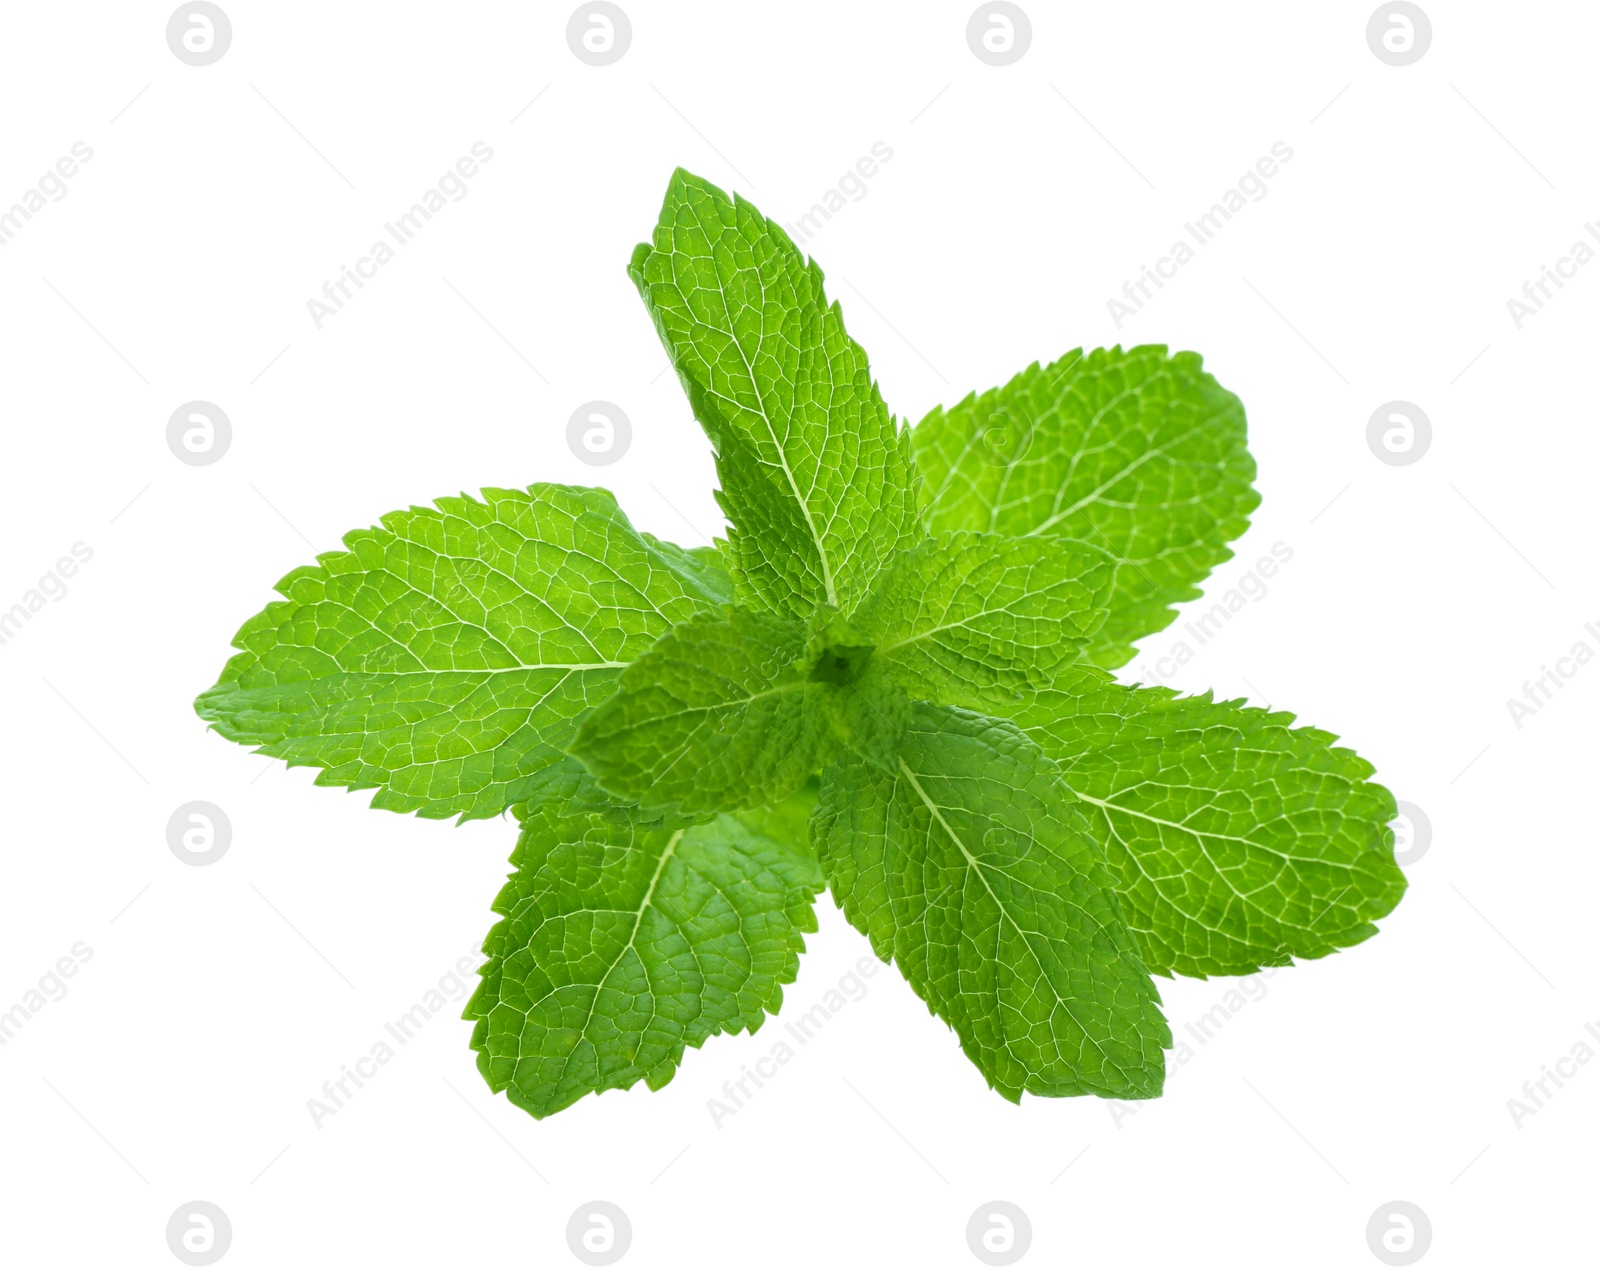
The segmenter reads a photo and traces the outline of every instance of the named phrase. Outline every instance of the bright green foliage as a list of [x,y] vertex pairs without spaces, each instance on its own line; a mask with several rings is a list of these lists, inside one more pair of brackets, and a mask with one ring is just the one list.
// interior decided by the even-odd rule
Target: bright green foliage
[[824,776],[812,832],[824,873],[846,914],[884,960],[893,959],[931,1010],[957,1030],[963,1049],[997,1091],[1014,1102],[1024,1090],[1054,1096],[1087,1094],[1138,1099],[1160,1094],[1164,1049],[1172,1043],[1151,982],[1120,916],[1110,874],[1051,762],[1014,726],[976,714],[918,703],[902,741],[899,770],[892,775],[848,758],[831,765]]
[[1155,972],[1197,976],[1238,974],[1326,955],[1376,934],[1372,921],[1393,909],[1407,885],[1393,858],[1394,796],[1369,780],[1374,768],[1321,730],[1291,727],[1294,716],[1155,688],[1129,688],[1086,670],[1032,699],[1013,719],[1061,766],[1063,781],[1078,797],[1114,874],[1122,908],[1146,965]]
[[1260,498],[1251,487],[1256,468],[1246,448],[1245,414],[1238,399],[1202,370],[1199,355],[1144,345],[1131,349],[1076,350],[1048,366],[1032,365],[1003,386],[930,413],[912,433],[929,527],[1074,538],[1102,546],[1121,562],[1109,618],[1089,656],[1094,663],[1114,668],[1132,658],[1132,642],[1169,625],[1175,614],[1169,605],[1200,596],[1196,583],[1232,554],[1225,544],[1243,532]]
[[887,762],[910,703],[871,666],[870,649],[809,640],[799,623],[735,608],[708,614],[674,628],[624,673],[615,694],[583,720],[572,748],[610,794],[650,809],[695,814],[763,806],[794,793],[840,747],[849,746]]
[[829,733],[813,696],[824,686],[811,682],[805,665],[806,635],[799,623],[730,607],[676,626],[622,676],[615,693],[581,723],[572,749],[607,790],[624,801],[692,814],[759,806],[782,798],[799,788],[821,763]]
[[1242,406],[1187,354],[1154,347],[1076,352],[904,429],[892,418],[815,265],[750,204],[682,171],[674,173],[652,241],[636,249],[629,269],[715,452],[729,537],[719,548],[682,549],[633,530],[608,492],[542,484],[398,512],[278,583],[283,596],[243,626],[221,680],[195,703],[219,733],[292,763],[322,767],[318,783],[376,789],[372,805],[430,816],[514,814],[522,826],[468,1016],[484,1078],[537,1117],[596,1091],[670,1081],[686,1050],[716,1033],[757,1029],[793,978],[821,885],[958,1039],[987,1082],[1003,1095],[1156,1097],[1171,1040],[1151,974],[1238,974],[1323,956],[1366,939],[1404,893],[1388,824],[1396,805],[1366,762],[1288,714],[1115,683],[1110,675],[1229,552],[1257,503]]
[[494,815],[534,793],[539,775],[560,762],[579,715],[609,696],[621,671],[674,625],[718,603],[728,586],[714,562],[636,532],[606,490],[537,484],[527,490],[485,489],[482,502],[462,495],[384,517],[381,527],[348,533],[345,551],[327,553],[284,577],[275,588],[285,596],[245,623],[232,642],[240,650],[195,707],[224,736],[294,765],[320,765],[319,784],[378,789],[373,806],[432,817]]
[[1015,698],[1019,687],[1048,685],[1058,670],[1079,659],[1104,617],[1118,568],[1108,554],[1088,544],[958,531],[944,533],[898,555],[879,580],[875,591],[852,625],[891,667],[890,672],[915,696],[987,707],[990,697]]
[[817,929],[812,901],[823,883],[813,855],[786,835],[768,835],[760,817],[720,816],[707,824],[674,827],[653,826],[624,811],[565,816],[541,808],[528,814],[511,861],[515,870],[492,907],[501,918],[484,943],[488,961],[465,1016],[476,1021],[472,1043],[488,1085],[539,1118],[562,1109],[587,1093],[628,1087],[642,1079],[655,1089],[670,1081],[686,1047],[698,1047],[712,1034],[757,1029],[780,1005],[783,984],[795,980],[804,933]]
[[746,201],[680,169],[672,177],[652,242],[636,248],[630,270],[693,406],[716,451],[722,504],[730,520],[729,553],[740,603],[804,619],[821,603],[850,614],[885,558],[921,535],[909,441],[890,415],[871,376],[866,355],[846,333],[840,308],[826,300],[821,269],[804,259],[783,231]]

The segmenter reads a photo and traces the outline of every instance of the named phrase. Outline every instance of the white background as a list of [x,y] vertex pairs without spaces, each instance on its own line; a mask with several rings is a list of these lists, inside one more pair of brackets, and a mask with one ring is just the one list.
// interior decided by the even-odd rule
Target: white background
[[[1434,42],[1416,65],[1391,68],[1369,51],[1362,4],[1029,4],[1033,45],[1012,67],[983,65],[965,43],[970,3],[628,3],[633,44],[612,67],[585,66],[566,45],[566,4],[344,5],[226,0],[234,41],[220,62],[195,69],[168,51],[165,4],[8,5],[0,64],[0,207],[82,141],[95,156],[0,252],[0,406],[4,418],[0,609],[17,601],[79,540],[94,557],[0,652],[6,834],[0,888],[0,1009],[10,1008],[80,939],[94,957],[0,1052],[0,1217],[9,1265],[171,1265],[165,1222],[188,1199],[214,1201],[232,1218],[230,1265],[570,1264],[566,1220],[587,1199],[616,1202],[633,1222],[632,1265],[973,1264],[964,1227],[981,1201],[1014,1201],[1033,1223],[1027,1264],[1366,1266],[1368,1216],[1389,1199],[1419,1204],[1434,1227],[1427,1265],[1592,1263],[1598,1062],[1517,1127],[1506,1102],[1600,1022],[1593,721],[1600,663],[1517,729],[1505,703],[1600,620],[1594,561],[1596,262],[1518,331],[1505,303],[1599,220],[1593,6],[1428,3]],[[539,1123],[485,1090],[455,1001],[338,1113],[315,1128],[305,1104],[482,939],[515,832],[504,820],[455,826],[382,812],[210,735],[190,709],[277,578],[389,510],[482,485],[606,482],[640,526],[691,545],[720,530],[711,458],[624,269],[680,163],[793,222],[880,140],[894,157],[810,243],[895,412],[910,419],[1078,345],[1157,342],[1194,350],[1246,402],[1264,502],[1213,595],[1280,540],[1294,559],[1173,681],[1290,710],[1342,736],[1433,823],[1432,845],[1377,939],[1281,973],[1131,1117],[1096,1099],[1001,1101],[890,968],[737,1115],[714,1127],[706,1102],[779,1037],[781,1023],[691,1052],[667,1089],[607,1093]],[[1146,309],[1117,329],[1105,304],[1279,140],[1295,157]],[[380,275],[318,331],[305,304],[479,140],[495,157]],[[789,1007],[809,1008],[867,949],[826,898]],[[620,404],[635,425],[631,452],[606,470],[583,466],[565,444],[568,414],[596,397]],[[167,416],[191,399],[215,401],[233,420],[232,449],[213,467],[184,466],[166,448]],[[1367,417],[1396,397],[1429,413],[1433,447],[1412,467],[1386,467],[1366,447]],[[192,798],[225,808],[234,843],[215,866],[186,867],[166,847],[167,817]],[[1228,981],[1161,983],[1175,1033],[1224,998]],[[1145,668],[1174,645],[1191,613],[1146,642]]]

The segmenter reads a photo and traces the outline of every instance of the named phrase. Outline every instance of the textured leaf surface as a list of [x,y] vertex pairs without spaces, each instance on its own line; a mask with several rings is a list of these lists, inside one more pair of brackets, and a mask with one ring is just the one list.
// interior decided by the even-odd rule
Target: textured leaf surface
[[990,1085],[1015,1102],[1023,1091],[1049,1096],[1089,1094],[1138,1099],[1160,1094],[1170,1036],[1153,986],[1121,918],[1111,878],[1053,765],[1022,733],[1008,723],[959,710],[918,703],[902,742],[900,770],[888,775],[851,756],[825,769],[812,838],[830,887],[850,921],[867,935],[880,958],[893,960],[931,1011],[951,1025]]
[[720,543],[705,547],[685,548],[657,538],[647,533],[640,533],[653,555],[678,575],[693,594],[707,596],[722,604],[732,604],[734,597],[732,578],[728,572]]
[[822,603],[853,612],[883,559],[921,535],[909,441],[885,408],[861,348],[846,334],[839,306],[826,301],[821,270],[805,261],[783,231],[751,205],[680,169],[672,177],[652,244],[640,244],[629,267],[697,416],[717,451],[721,503],[731,523],[728,554],[743,605],[803,618]]
[[1377,933],[1372,922],[1395,908],[1407,884],[1393,857],[1394,799],[1388,790],[1368,780],[1373,767],[1320,730],[1292,727],[1293,715],[1152,688],[1129,688],[1080,670],[1058,690],[1041,693],[1013,718],[1061,768],[1063,781],[1079,796],[1116,879],[1122,910],[1151,971],[1199,976],[1244,974],[1349,947]]
[[629,1087],[642,1079],[655,1089],[671,1080],[686,1047],[697,1047],[713,1034],[757,1029],[780,1006],[782,984],[794,981],[805,932],[816,930],[813,900],[823,881],[808,851],[763,830],[767,819],[792,834],[782,809],[676,829],[651,826],[621,811],[562,817],[544,807],[527,819],[511,862],[515,869],[493,906],[502,918],[487,935],[481,981],[463,1016],[476,1022],[472,1042],[486,1082],[538,1118],[559,1111],[590,1092]]
[[992,691],[1006,696],[1019,686],[1046,686],[1063,666],[1079,658],[1104,618],[1118,566],[1106,552],[1080,542],[958,531],[944,533],[896,556],[880,575],[874,592],[852,623],[862,641],[876,646],[875,656],[913,697],[985,708]]
[[608,491],[538,484],[525,491],[486,489],[480,501],[463,495],[385,516],[380,527],[349,533],[345,551],[327,553],[277,583],[285,597],[244,624],[219,682],[196,701],[196,710],[223,735],[293,765],[320,765],[319,784],[378,789],[373,806],[432,817],[492,815],[536,795],[542,777],[561,764],[578,715],[610,694],[621,671],[671,626],[715,605],[730,585],[712,556],[691,554],[634,531]]
[[1049,366],[1034,364],[1000,387],[931,413],[911,432],[930,529],[963,529],[1081,539],[1102,547],[1122,562],[1108,618],[1090,652],[1092,662],[1112,668],[1132,658],[1131,642],[1167,626],[1175,616],[1170,605],[1199,596],[1196,583],[1232,554],[1226,544],[1243,532],[1260,498],[1251,487],[1256,465],[1246,449],[1245,415],[1239,400],[1203,371],[1199,355],[1145,346],[1072,352]]
[[[656,810],[693,815],[765,805],[794,793],[840,745],[855,748],[881,763],[889,760],[910,704],[903,693],[871,666],[856,667],[849,657],[837,657],[795,621],[733,608],[701,615],[674,628],[622,675],[615,694],[581,721],[572,749],[604,789],[618,799]],[[840,682],[824,678],[839,659]]]
[[623,674],[614,695],[582,721],[572,748],[605,789],[626,801],[693,814],[761,805],[789,795],[819,768],[830,733],[818,700],[823,686],[808,678],[806,630],[794,621],[727,608],[678,625]]

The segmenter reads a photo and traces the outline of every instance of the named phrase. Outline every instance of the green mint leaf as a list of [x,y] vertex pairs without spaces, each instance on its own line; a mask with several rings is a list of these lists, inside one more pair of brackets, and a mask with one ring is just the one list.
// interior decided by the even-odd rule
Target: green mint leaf
[[542,807],[527,818],[511,861],[515,870],[493,905],[502,918],[488,934],[480,984],[466,1008],[480,1070],[491,1087],[537,1118],[553,1114],[589,1093],[628,1087],[644,1079],[653,1090],[670,1081],[686,1047],[698,1047],[711,1035],[757,1029],[781,1003],[782,985],[794,981],[805,933],[817,929],[812,903],[823,881],[809,852],[763,830],[767,814],[781,826],[795,817],[782,809],[675,829],[647,823],[621,811],[564,817]]
[[220,734],[292,764],[321,767],[317,783],[375,790],[372,806],[460,819],[514,811],[522,827],[467,1017],[489,1086],[539,1118],[606,1089],[668,1083],[688,1048],[719,1032],[755,1031],[793,979],[823,881],[881,958],[893,961],[1002,1096],[1159,1096],[1171,1039],[1150,974],[1237,974],[1325,955],[1368,938],[1406,889],[1393,857],[1394,800],[1363,760],[1290,715],[1112,682],[1110,676],[1223,559],[1258,503],[1242,405],[1188,354],[1152,347],[1079,351],[905,428],[891,416],[814,263],[751,204],[677,170],[651,241],[636,248],[628,269],[715,451],[728,539],[690,550],[634,530],[607,491],[541,484],[397,512],[277,583],[282,597],[241,627],[222,677],[194,706]]
[[1047,1096],[1091,1094],[1132,1099],[1159,1095],[1170,1037],[1155,990],[1122,919],[1109,872],[1052,763],[1012,724],[959,710],[917,702],[900,745],[900,767],[888,774],[851,755],[838,759],[825,770],[811,831],[823,872],[848,919],[868,936],[877,955],[896,963],[931,1011],[955,1028],[963,1049],[997,1091],[1014,1102],[1025,1091]]
[[1200,355],[1145,346],[1073,352],[1045,368],[1035,363],[1005,384],[946,409],[936,408],[911,432],[930,530],[963,529],[1081,539],[1104,548],[1122,563],[1106,620],[1087,659],[1110,669],[1132,658],[1131,643],[1170,624],[1175,614],[1170,606],[1200,595],[1196,583],[1232,554],[1226,544],[1243,532],[1260,498],[1251,486],[1257,468],[1246,448],[1245,415],[1239,400],[1203,371]]
[[224,736],[294,765],[322,766],[317,784],[377,789],[372,806],[430,817],[484,817],[536,796],[542,776],[561,764],[578,715],[610,694],[622,670],[674,624],[718,604],[729,583],[713,559],[690,554],[636,532],[605,490],[538,484],[526,490],[485,489],[481,501],[462,495],[385,516],[380,527],[350,532],[346,547],[287,575],[275,587],[283,596],[241,627],[219,682],[196,700],[196,711]]
[[827,302],[820,268],[806,261],[784,232],[749,203],[679,169],[671,180],[652,243],[638,246],[629,269],[703,427],[714,444],[722,487],[718,497],[731,523],[728,554],[741,605],[803,619],[822,604],[849,614],[862,599],[875,572],[894,550],[922,536],[909,440],[890,415],[871,376],[864,351],[846,334],[839,306]]
[[[820,781],[813,776],[804,786],[781,801],[732,813],[732,817],[759,835],[776,839],[811,859],[816,859],[809,843],[810,818],[816,804]],[[813,890],[820,890],[823,884],[818,871]]]
[[572,748],[606,792],[649,809],[692,815],[763,805],[786,797],[800,787],[840,745],[848,745],[888,762],[908,704],[871,669],[871,648],[827,643],[827,631],[813,637],[796,621],[735,608],[701,615],[672,629],[621,676],[615,694],[581,721]]
[[1082,542],[957,531],[946,532],[896,556],[880,575],[873,594],[851,622],[861,638],[877,647],[875,654],[912,697],[987,709],[991,698],[1004,699],[1021,687],[1047,685],[1063,667],[1079,659],[1106,615],[1106,605],[1117,575],[1117,564],[1106,552]]
[[829,733],[814,699],[819,687],[807,675],[805,627],[786,619],[732,608],[706,614],[672,629],[621,677],[614,695],[581,722],[572,749],[606,790],[625,801],[692,814],[757,806],[783,798],[801,786],[820,764]]
[[1321,956],[1365,940],[1399,901],[1407,884],[1392,855],[1395,802],[1388,790],[1368,780],[1374,768],[1320,729],[1291,726],[1294,715],[1199,697],[1181,697],[1167,689],[1126,687],[1081,670],[1056,689],[1040,693],[1011,717],[1060,767],[1062,780],[1079,798],[1116,879],[1122,910],[1148,968],[1161,974],[1234,975]]
[[684,548],[642,532],[648,551],[666,567],[677,574],[690,592],[711,598],[718,604],[731,604],[734,599],[733,583],[719,546]]
[[887,664],[874,658],[867,660],[857,677],[837,687],[825,689],[819,693],[819,702],[838,748],[847,749],[876,767],[890,771],[898,769],[900,742],[911,717],[913,701],[892,675]]

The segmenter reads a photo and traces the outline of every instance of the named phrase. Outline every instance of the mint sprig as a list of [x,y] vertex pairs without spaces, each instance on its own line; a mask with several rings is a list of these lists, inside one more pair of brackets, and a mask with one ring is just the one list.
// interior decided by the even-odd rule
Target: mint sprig
[[1115,682],[1108,672],[1191,598],[1258,505],[1241,404],[1190,355],[1153,347],[1075,352],[905,428],[890,415],[818,267],[752,205],[680,170],[630,271],[715,453],[729,537],[716,549],[686,550],[634,530],[607,491],[541,484],[397,512],[277,584],[283,597],[244,625],[220,680],[195,706],[222,735],[320,773],[318,783],[376,789],[373,806],[436,817],[514,814],[522,825],[468,1017],[484,1078],[536,1117],[607,1089],[668,1082],[686,1050],[719,1032],[753,1031],[782,1005],[821,886],[957,1037],[988,1083],[1003,1095],[1150,1097],[1161,1093],[1170,1038],[1151,974],[1236,974],[1323,956],[1366,939],[1405,891],[1388,825],[1396,806],[1362,759],[1286,714]]
[[629,1086],[641,1079],[658,1089],[672,1078],[686,1046],[697,1047],[712,1034],[756,1029],[781,1003],[781,986],[795,979],[804,933],[816,929],[813,901],[823,882],[814,857],[803,845],[803,814],[721,815],[707,823],[670,825],[622,812],[561,813],[546,806],[526,809],[509,879],[493,905],[501,918],[486,939],[482,979],[464,1014],[476,1023],[471,1041],[489,1086],[538,1117],[555,1112],[590,1092]]

